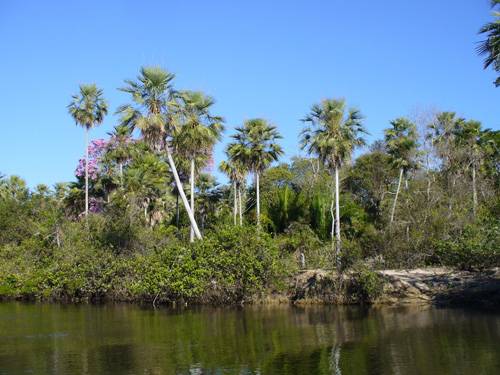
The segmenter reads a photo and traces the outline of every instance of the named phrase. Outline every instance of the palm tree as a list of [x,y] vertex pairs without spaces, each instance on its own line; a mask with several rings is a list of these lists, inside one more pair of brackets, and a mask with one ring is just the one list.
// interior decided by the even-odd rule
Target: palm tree
[[457,149],[459,150],[461,154],[460,158],[466,169],[471,169],[472,181],[473,216],[475,217],[477,212],[478,199],[477,192],[477,172],[480,166],[482,157],[484,141],[481,139],[487,134],[482,131],[480,122],[472,120],[464,121],[459,123],[455,130],[455,140]]
[[[211,156],[215,143],[220,140],[223,129],[223,118],[219,116],[214,116],[209,112],[214,102],[213,98],[207,96],[200,92],[188,91],[182,91],[177,94],[178,101],[174,111],[180,126],[176,129],[172,144],[179,154],[190,160],[190,187],[191,209],[194,216],[195,190],[195,173],[196,167],[199,171]],[[194,242],[194,230],[191,226],[190,237],[190,241]],[[197,166],[196,164],[197,159],[199,161]]]
[[339,169],[351,158],[354,148],[365,144],[364,139],[359,135],[366,132],[362,125],[362,117],[359,110],[351,108],[347,111],[344,99],[325,99],[319,104],[312,105],[310,113],[301,120],[308,124],[301,133],[301,147],[306,150],[309,154],[317,156],[334,177],[335,195],[334,194],[336,220],[332,220],[332,229],[331,234],[333,247],[333,231],[335,223],[336,241],[336,257],[337,267],[339,267],[339,256],[341,245],[340,227],[339,184]]
[[390,122],[392,127],[384,130],[386,147],[388,153],[391,157],[392,164],[399,169],[399,178],[396,192],[391,211],[390,224],[392,224],[394,219],[395,210],[403,176],[412,168],[416,167],[416,157],[418,144],[417,139],[418,137],[416,129],[416,125],[406,118],[398,118]]
[[260,227],[260,195],[259,176],[272,162],[277,160],[283,153],[282,147],[275,142],[282,138],[276,127],[270,124],[264,119],[257,118],[245,121],[243,127],[236,128],[236,134],[231,137],[236,141],[228,145],[228,150],[231,160],[243,165],[254,174],[256,193],[256,216],[257,226]]
[[85,141],[86,145],[85,152],[85,214],[87,217],[89,208],[88,185],[88,133],[90,129],[102,123],[108,111],[108,107],[106,101],[104,100],[102,90],[98,88],[95,84],[82,84],[80,87],[79,93],[72,96],[72,100],[68,107],[69,112],[77,124],[85,128]]
[[233,189],[233,222],[235,226],[237,222],[237,215],[239,210],[240,214],[240,225],[242,225],[242,219],[241,196],[241,185],[244,179],[243,168],[235,161],[227,160],[229,161],[222,161],[219,166],[219,170],[226,175],[229,179],[232,185]]
[[[481,42],[477,49],[478,53],[481,55],[486,55],[484,62],[484,68],[486,69],[491,66],[495,71],[500,72],[500,11],[494,11],[493,14],[496,19],[492,22],[487,23],[479,31],[480,34],[486,34],[487,38]],[[492,8],[495,8],[498,4],[500,7],[500,0],[492,0],[491,3]],[[500,76],[495,81],[496,87],[500,86]]]
[[129,143],[131,139],[131,135],[132,131],[127,125],[120,124],[115,126],[113,132],[107,134],[111,136],[111,140],[108,146],[108,156],[118,164],[119,169],[120,185],[123,186],[123,166],[125,162],[129,159],[130,153],[129,147]]
[[171,142],[178,123],[171,110],[173,104],[173,96],[174,92],[171,85],[174,75],[159,67],[142,67],[139,75],[135,81],[125,80],[126,86],[119,90],[130,94],[134,105],[124,105],[118,108],[117,112],[121,114],[121,123],[132,128],[139,128],[144,139],[148,143],[152,150],[158,153],[165,150],[170,168],[174,176],[176,185],[197,238],[202,238],[179,177],[171,151]]

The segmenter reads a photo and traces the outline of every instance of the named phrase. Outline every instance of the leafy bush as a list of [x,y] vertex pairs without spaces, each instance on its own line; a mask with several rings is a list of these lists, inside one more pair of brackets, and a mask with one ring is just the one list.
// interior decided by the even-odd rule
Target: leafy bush
[[[92,215],[87,224],[83,222],[68,223],[64,225],[60,247],[54,246],[44,251],[38,250],[43,244],[35,239],[24,240],[21,245],[9,244],[0,247],[0,296],[68,300],[116,299],[121,300],[196,301],[234,303],[249,299],[267,288],[278,288],[287,272],[287,253],[283,257],[276,243],[269,234],[263,233],[252,227],[223,226],[206,235],[205,239],[189,245],[181,242],[172,237],[164,237],[162,248],[152,247],[143,252],[135,252],[131,254],[117,254],[116,249],[102,240],[102,218],[97,218]],[[152,231],[153,235],[170,233],[169,227]]]
[[282,286],[280,282],[289,272],[285,266],[286,256],[282,258],[276,242],[269,234],[260,231],[254,227],[244,227],[224,226],[208,234],[202,242],[198,242],[194,248],[197,256],[205,260],[207,268],[211,271],[210,280],[210,294],[216,299],[223,297],[225,301],[240,301],[250,297],[266,288],[278,288]]
[[435,261],[443,264],[468,270],[477,269],[482,269],[491,267],[500,266],[500,221],[491,219],[489,220],[484,220],[476,224],[467,226],[461,234],[454,238],[436,242],[436,246]]
[[372,302],[378,298],[382,294],[384,281],[382,277],[377,273],[364,264],[357,264],[352,271],[351,278],[348,290],[350,296],[364,302]]

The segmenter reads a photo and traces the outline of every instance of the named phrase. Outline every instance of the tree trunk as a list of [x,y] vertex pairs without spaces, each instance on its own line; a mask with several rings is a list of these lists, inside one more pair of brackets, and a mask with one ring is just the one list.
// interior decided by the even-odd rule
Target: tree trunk
[[241,187],[242,186],[238,186],[238,191],[239,209],[239,223],[241,227],[243,223],[243,217],[242,204]]
[[427,187],[426,194],[428,203],[430,200],[431,183],[431,180],[429,175],[427,178]]
[[[195,163],[194,159],[191,159],[190,188],[191,209],[194,217],[194,214],[195,210],[194,205],[194,195],[195,175]],[[194,231],[193,226],[191,226],[190,233],[190,242],[194,242]]]
[[120,183],[121,187],[123,187],[123,164],[121,161],[119,164]]
[[394,199],[392,208],[391,212],[390,223],[392,225],[394,218],[395,210],[400,189],[403,175],[403,167],[402,169],[401,167],[400,172],[398,183],[396,194]]
[[259,177],[259,173],[257,172],[255,172],[255,176],[256,194],[256,207],[257,225],[260,229],[260,194]]
[[87,218],[88,214],[89,207],[88,180],[88,137],[89,127],[86,126],[85,129],[85,215]]
[[337,268],[340,268],[340,260],[341,240],[340,216],[339,193],[340,188],[339,183],[339,171],[338,167],[335,167],[335,193],[336,215],[336,251],[336,258]]
[[330,208],[330,213],[332,221],[331,226],[330,236],[331,240],[332,252],[334,251],[335,245],[335,215],[334,211],[335,197],[334,190],[332,190],[332,198]]
[[167,148],[167,156],[170,167],[174,176],[177,188],[189,218],[191,224],[194,230],[195,235],[197,239],[202,239],[202,237],[196,222],[192,211],[183,189],[175,164],[169,149]]
[[236,226],[237,222],[237,200],[236,181],[233,181],[233,196],[234,194],[233,201],[233,225]]
[[176,191],[176,226],[178,230],[179,228],[180,215],[179,202],[179,193],[177,189]]
[[476,170],[475,163],[473,163],[472,166],[472,179],[473,199],[473,216],[476,217],[477,207],[477,203],[478,201],[477,196],[476,177]]

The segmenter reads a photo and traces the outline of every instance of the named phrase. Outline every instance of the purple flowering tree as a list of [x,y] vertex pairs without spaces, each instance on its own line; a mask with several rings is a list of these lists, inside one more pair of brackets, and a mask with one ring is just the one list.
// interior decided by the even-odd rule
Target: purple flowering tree
[[89,147],[88,142],[88,134],[90,129],[102,123],[108,111],[108,107],[103,95],[102,90],[98,88],[95,84],[82,84],[79,88],[79,92],[72,96],[72,100],[68,106],[68,110],[77,125],[82,126],[85,130],[86,153],[85,158],[86,161],[84,165],[85,173],[85,214],[87,217],[89,209],[88,188],[89,173],[88,170],[89,165],[87,152]]
[[[101,174],[102,168],[100,163],[109,143],[103,139],[98,139],[96,140],[92,140],[89,145],[87,150],[88,156],[88,178],[93,181],[97,180]],[[86,163],[86,158],[81,158],[75,171],[75,176],[79,178],[85,177]]]

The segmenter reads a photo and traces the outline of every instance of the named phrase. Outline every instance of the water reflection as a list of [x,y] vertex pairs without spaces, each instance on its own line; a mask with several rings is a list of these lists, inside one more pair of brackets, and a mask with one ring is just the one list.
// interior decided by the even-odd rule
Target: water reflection
[[289,306],[233,308],[196,308],[185,310],[152,309],[125,305],[87,306],[5,303],[0,305],[0,374],[303,374],[441,374],[449,373],[472,374],[500,374],[500,358],[497,354],[500,343],[500,314],[430,308],[426,307],[376,309],[323,307],[294,308]]

